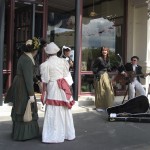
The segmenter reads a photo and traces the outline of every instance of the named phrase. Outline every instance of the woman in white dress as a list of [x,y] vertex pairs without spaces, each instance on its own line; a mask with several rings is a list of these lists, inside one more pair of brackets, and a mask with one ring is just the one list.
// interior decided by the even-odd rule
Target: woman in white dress
[[45,51],[48,55],[49,57],[45,62],[41,64],[40,69],[41,74],[41,78],[44,83],[46,83],[47,95],[46,100],[43,102],[46,104],[44,122],[42,134],[42,142],[47,143],[60,143],[65,141],[63,140],[71,140],[75,139],[75,132],[72,114],[71,111],[72,105],[74,104],[74,100],[73,100],[69,85],[65,79],[69,72],[69,65],[67,61],[65,59],[57,57],[57,52],[60,50],[58,46],[53,42],[52,42],[45,47]]

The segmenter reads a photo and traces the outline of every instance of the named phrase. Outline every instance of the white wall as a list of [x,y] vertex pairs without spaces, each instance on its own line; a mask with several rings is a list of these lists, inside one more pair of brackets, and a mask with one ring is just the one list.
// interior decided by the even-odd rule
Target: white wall
[[[140,61],[145,67],[146,63],[147,47],[147,7],[138,7],[140,8],[135,8],[134,13],[134,24],[133,29],[134,27],[133,33],[134,31],[133,38],[134,36],[133,43],[133,50],[135,55],[139,56],[140,60],[142,61]],[[142,63],[145,62],[144,64]]]
[[[147,23],[148,19],[147,14],[147,4],[143,1],[144,2],[137,5],[137,1],[129,0],[128,3],[128,18],[127,23],[128,21],[127,28],[127,61],[130,61],[130,59],[133,55],[137,55],[140,59],[139,63],[143,68],[143,73],[145,72],[149,72],[147,70],[147,64],[148,60],[147,53],[147,31],[148,33],[147,27]],[[144,80],[142,80],[143,85],[148,83],[148,79]]]
[[131,1],[129,1],[128,10],[128,23],[127,30],[128,28],[127,35],[127,61],[130,61],[130,57],[134,55],[135,55],[139,56],[140,60],[139,64],[140,63],[144,68],[146,65],[147,47],[147,6],[141,6],[135,7]]
[[128,15],[127,19],[128,17],[127,24],[127,61],[126,59],[127,62],[130,61],[131,56],[133,56],[133,33],[134,19],[134,8],[132,4],[131,0],[129,0],[128,3]]

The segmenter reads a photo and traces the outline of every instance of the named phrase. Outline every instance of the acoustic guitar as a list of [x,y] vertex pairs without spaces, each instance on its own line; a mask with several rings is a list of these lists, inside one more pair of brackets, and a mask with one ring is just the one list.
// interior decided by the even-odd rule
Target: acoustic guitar
[[133,71],[126,71],[127,75],[128,76],[124,78],[126,78],[126,80],[131,81],[133,81],[135,77],[141,76],[146,77],[149,75],[150,75],[150,73],[142,74],[137,74]]
[[146,76],[150,75],[150,73],[142,74],[135,74],[135,72],[133,71],[126,71],[127,75],[127,76],[126,78],[123,74],[119,73],[114,77],[113,82],[117,82],[116,81],[120,83],[122,85],[126,85],[130,80],[130,82],[133,81],[134,78],[138,76],[141,76],[148,77]]

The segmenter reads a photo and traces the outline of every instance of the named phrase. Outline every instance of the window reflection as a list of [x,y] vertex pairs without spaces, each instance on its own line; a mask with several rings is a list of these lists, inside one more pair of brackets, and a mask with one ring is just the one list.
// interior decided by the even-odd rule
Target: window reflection
[[[83,29],[82,36],[83,36],[82,43],[83,48],[86,47],[99,47],[103,45],[107,45],[108,47],[115,48],[115,29],[114,24],[113,22],[103,18],[98,18],[96,19],[91,19],[89,23],[87,24],[83,24],[82,29],[83,27],[82,31]],[[84,18],[83,19],[84,21]]]
[[[66,12],[64,13],[53,12],[49,11],[48,16],[48,26],[47,37],[47,41],[51,42],[53,41],[62,49],[62,48],[64,45],[71,48],[70,58],[74,63],[74,45],[75,27],[75,19],[74,12],[70,13],[67,14]],[[62,54],[62,50],[59,51],[58,56],[61,56]],[[72,70],[73,72],[73,67]]]
[[47,35],[48,41],[54,41],[58,46],[62,47],[64,45],[68,46],[73,48],[74,46],[74,41],[75,25],[75,16],[72,14],[66,14],[54,12],[49,12],[48,15],[48,28]]
[[116,28],[114,25],[114,23],[106,19],[102,18],[96,18],[98,19],[94,19],[90,20],[88,24],[83,24],[82,45],[82,71],[90,71],[91,69],[92,64],[94,60],[94,59],[98,57],[100,53],[100,47],[102,46],[106,46],[110,48],[110,51],[115,52],[116,33]]
[[[112,0],[110,1],[106,0],[101,2],[96,1],[94,7],[97,15],[92,17],[89,15],[93,7],[92,5],[88,7],[88,6],[83,8],[83,14],[82,23],[83,21],[82,28],[82,62],[81,71],[91,71],[91,67],[94,61],[99,55],[100,47],[104,46],[109,48],[111,53],[110,64],[112,61],[112,67],[115,68],[117,63],[118,59],[116,55],[118,53],[124,57],[123,54],[124,54],[123,49],[123,37],[124,33],[122,33],[124,28],[124,4],[125,6],[124,0]],[[83,4],[86,4],[85,0]]]

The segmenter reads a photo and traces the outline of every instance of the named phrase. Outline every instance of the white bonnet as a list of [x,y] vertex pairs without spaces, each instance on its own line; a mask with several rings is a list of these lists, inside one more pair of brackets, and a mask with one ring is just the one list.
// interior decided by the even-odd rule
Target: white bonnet
[[71,48],[64,45],[62,48],[62,51],[61,58],[64,54],[64,50],[67,49],[71,51]]
[[47,44],[45,48],[45,52],[48,54],[53,54],[57,53],[60,49],[54,42],[50,42],[52,43]]
[[71,48],[64,45],[62,48],[62,51],[64,51],[64,49],[69,49],[71,52]]

